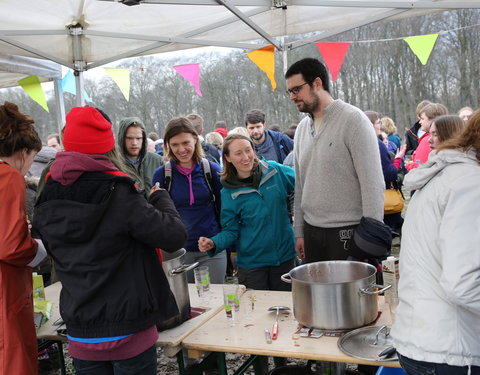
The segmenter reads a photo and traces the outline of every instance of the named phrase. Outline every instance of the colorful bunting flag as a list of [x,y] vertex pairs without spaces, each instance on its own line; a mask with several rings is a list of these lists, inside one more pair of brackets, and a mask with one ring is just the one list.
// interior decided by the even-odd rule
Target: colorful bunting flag
[[409,46],[414,54],[419,58],[420,62],[425,66],[428,61],[429,57],[434,47],[439,34],[435,33],[436,34],[430,34],[405,38],[404,40]]
[[253,51],[248,53],[247,54],[251,61],[256,64],[258,68],[265,72],[271,83],[272,91],[274,91],[277,85],[274,77],[275,71],[275,61],[274,52],[275,46],[271,45]]
[[[61,85],[63,92],[67,92],[76,95],[76,84],[74,75],[72,70],[69,70],[65,75],[61,81]],[[86,101],[91,102],[93,102],[85,90],[84,89],[83,94],[83,95]]]
[[130,69],[122,69],[104,68],[105,72],[110,76],[120,89],[126,100],[129,101],[130,81]]
[[315,43],[319,51],[329,70],[333,80],[335,83],[337,80],[338,74],[347,52],[350,44],[349,42],[338,42],[334,43]]
[[32,99],[48,112],[49,112],[49,108],[39,79],[37,76],[30,76],[18,81],[18,83]]
[[200,89],[200,68],[199,64],[187,64],[185,65],[177,65],[172,67],[175,71],[188,81],[194,86],[196,91],[199,96],[202,96],[202,93]]

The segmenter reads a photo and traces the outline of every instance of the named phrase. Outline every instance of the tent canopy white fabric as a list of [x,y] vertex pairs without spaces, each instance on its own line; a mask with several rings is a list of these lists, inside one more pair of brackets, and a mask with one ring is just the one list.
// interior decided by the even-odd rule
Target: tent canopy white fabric
[[18,86],[18,81],[29,76],[37,76],[40,82],[54,81],[55,100],[57,108],[56,118],[59,129],[63,126],[63,120],[65,116],[65,111],[62,91],[59,82],[62,78],[62,72],[61,65],[51,61],[28,57],[11,55],[0,53],[0,88],[6,88]]
[[[479,0],[394,0],[374,1],[362,0],[138,0],[2,0],[2,11],[0,15],[0,51],[4,53],[42,58],[53,61],[79,71],[83,71],[123,58],[203,46],[222,46],[253,50],[269,44],[275,45],[278,50],[289,50],[371,22],[414,16],[435,11],[462,8],[480,8]],[[306,40],[301,37],[305,33],[316,33]],[[290,35],[288,44],[280,37]],[[133,6],[127,4],[140,4]]]
[[62,78],[62,73],[61,66],[56,63],[49,61],[33,58],[26,58],[28,57],[9,55],[0,53],[0,88],[5,88],[18,86],[18,81],[29,76],[38,76],[40,81],[43,82]]

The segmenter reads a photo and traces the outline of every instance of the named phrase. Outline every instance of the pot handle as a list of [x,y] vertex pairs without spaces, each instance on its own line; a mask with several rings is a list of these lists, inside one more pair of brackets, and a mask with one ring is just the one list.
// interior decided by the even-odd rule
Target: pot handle
[[[377,295],[384,292],[392,287],[391,285],[385,285],[373,284],[364,288],[360,288],[360,292],[363,294],[370,295]],[[373,290],[371,289],[376,289],[374,288],[380,288],[377,290]]]
[[170,270],[169,273],[170,276],[174,276],[181,273],[186,272],[198,266],[199,264],[199,262],[195,262],[195,263],[189,265],[184,264],[181,266],[175,269]]
[[288,273],[286,273],[280,276],[281,280],[287,283],[291,284],[292,282],[290,276],[290,274]]

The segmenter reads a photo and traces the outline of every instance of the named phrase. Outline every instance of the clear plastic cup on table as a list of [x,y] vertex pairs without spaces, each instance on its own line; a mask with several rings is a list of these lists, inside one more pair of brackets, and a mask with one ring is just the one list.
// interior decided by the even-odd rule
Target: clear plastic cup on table
[[[234,276],[226,276],[225,279],[224,284],[233,284],[239,286],[238,279],[238,277]],[[235,302],[235,312],[238,314],[240,310],[240,297],[239,290],[237,291]]]
[[223,283],[223,289],[224,307],[229,324],[233,326],[239,321],[239,285],[234,283]]
[[255,307],[255,290],[253,289],[247,289],[244,294],[243,298],[242,309],[242,314],[245,321],[245,323],[253,323],[253,314]]
[[201,266],[194,269],[194,278],[197,291],[198,295],[200,298],[202,304],[208,304],[208,294],[210,290],[210,279],[209,270],[208,266]]

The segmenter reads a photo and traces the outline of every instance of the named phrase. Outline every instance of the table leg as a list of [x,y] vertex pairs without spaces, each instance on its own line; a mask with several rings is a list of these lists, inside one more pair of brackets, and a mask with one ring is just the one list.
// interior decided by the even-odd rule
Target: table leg
[[223,352],[218,352],[217,354],[216,352],[217,360],[217,364],[220,374],[221,375],[228,375],[226,361],[225,353]]
[[[248,369],[253,364],[255,370],[256,363],[259,361],[257,361],[258,357],[257,355],[251,355],[241,366],[240,368],[235,371],[234,375],[243,375]],[[255,372],[257,373],[256,369]]]

